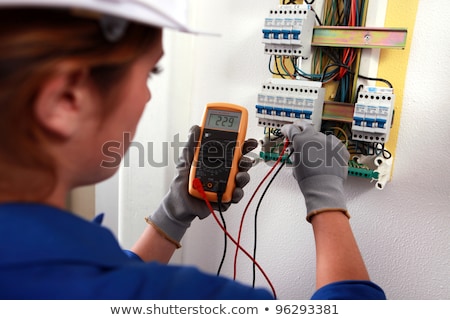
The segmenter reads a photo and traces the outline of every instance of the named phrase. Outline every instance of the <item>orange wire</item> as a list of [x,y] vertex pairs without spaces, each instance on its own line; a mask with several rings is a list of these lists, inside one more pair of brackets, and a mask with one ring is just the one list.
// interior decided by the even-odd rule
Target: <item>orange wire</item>
[[296,78],[289,70],[286,65],[285,62],[286,58],[284,55],[281,62],[284,68],[290,77],[290,78],[295,80]]

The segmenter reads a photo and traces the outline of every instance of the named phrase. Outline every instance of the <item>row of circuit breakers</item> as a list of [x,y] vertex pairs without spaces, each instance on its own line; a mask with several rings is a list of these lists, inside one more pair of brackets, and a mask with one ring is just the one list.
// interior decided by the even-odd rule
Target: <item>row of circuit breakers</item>
[[[325,92],[325,88],[321,87],[321,82],[312,81],[290,80],[271,78],[264,83],[261,90],[258,94],[256,109],[256,114],[259,126],[276,128],[280,128],[285,124],[294,122],[297,120],[302,119],[313,124],[316,129],[320,131]],[[352,140],[371,142],[385,143],[388,141],[394,107],[394,96],[392,88],[376,87],[370,87],[366,86],[359,92],[357,101],[354,110],[352,128]]]
[[[320,81],[291,80],[276,78],[270,78],[263,84],[257,98],[256,111],[259,126],[275,128],[280,128],[285,124],[294,122],[300,118],[310,122],[320,131],[325,92]],[[315,16],[309,5],[279,5],[271,11],[264,24],[262,31],[262,41],[264,45],[264,52],[269,55],[286,56],[295,56],[305,58],[309,58],[311,54],[311,47]],[[392,88],[382,87],[373,87],[365,86],[359,91],[354,110],[352,128],[352,140],[379,143],[386,143],[388,139],[394,110],[394,96]]]

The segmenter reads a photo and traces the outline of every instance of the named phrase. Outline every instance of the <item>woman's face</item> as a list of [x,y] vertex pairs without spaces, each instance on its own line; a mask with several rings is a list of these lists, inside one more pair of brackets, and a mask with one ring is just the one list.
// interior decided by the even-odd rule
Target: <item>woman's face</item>
[[[162,33],[160,33],[159,38],[149,51],[135,61],[126,75],[118,86],[118,98],[115,106],[111,106],[111,113],[106,115],[104,119],[97,119],[94,125],[87,125],[85,135],[84,144],[92,156],[87,156],[87,162],[84,166],[86,170],[79,172],[81,180],[75,182],[76,185],[99,182],[113,175],[118,169],[120,162],[136,132],[137,126],[146,105],[151,100],[151,92],[148,86],[148,80],[149,76],[155,69],[158,62],[163,55],[162,40]],[[100,96],[98,103],[104,103]]]

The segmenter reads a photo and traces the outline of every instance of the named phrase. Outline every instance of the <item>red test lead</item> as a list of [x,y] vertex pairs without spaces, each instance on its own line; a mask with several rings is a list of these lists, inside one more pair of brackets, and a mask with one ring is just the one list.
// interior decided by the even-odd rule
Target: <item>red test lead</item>
[[269,285],[271,289],[275,299],[277,298],[275,289],[269,278],[265,272],[256,260],[241,246],[238,243],[228,232],[221,223],[217,217],[214,210],[209,201],[203,188],[202,182],[197,178],[195,178],[192,184],[195,189],[200,193],[208,207],[211,213],[215,220],[222,230],[227,236],[237,247],[239,249],[254,263],[263,275]]

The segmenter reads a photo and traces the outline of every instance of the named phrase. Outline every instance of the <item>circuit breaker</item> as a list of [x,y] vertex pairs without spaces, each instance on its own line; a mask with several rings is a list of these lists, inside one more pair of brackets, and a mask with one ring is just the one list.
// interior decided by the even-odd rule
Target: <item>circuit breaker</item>
[[385,143],[388,141],[394,110],[394,96],[392,88],[376,87],[364,87],[358,94],[358,99],[355,105],[353,117],[352,132],[352,138],[353,140],[377,143]]
[[290,80],[271,78],[262,84],[261,90],[258,94],[256,109],[256,116],[258,119],[258,125],[265,127],[280,128],[285,124],[294,122],[297,120],[302,119],[313,124],[316,130],[320,130],[325,92],[325,88],[322,88],[322,83],[318,82],[297,80]]
[[266,54],[276,55],[309,57],[311,54],[311,44],[315,19],[315,15],[311,9],[310,5],[279,5],[272,9],[269,14],[265,19],[264,26],[262,30],[262,41],[265,45],[264,50]]

